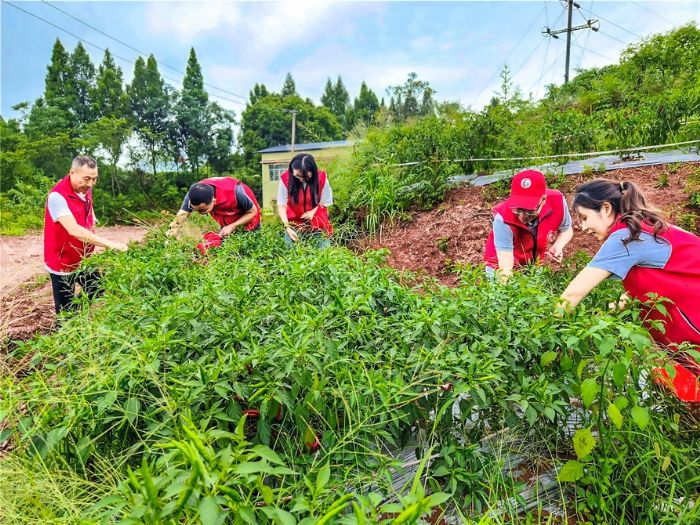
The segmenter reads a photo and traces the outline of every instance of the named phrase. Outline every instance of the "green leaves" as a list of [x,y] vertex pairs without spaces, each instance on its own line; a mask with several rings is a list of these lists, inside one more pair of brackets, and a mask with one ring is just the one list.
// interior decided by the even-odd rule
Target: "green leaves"
[[577,461],[571,460],[564,464],[557,474],[557,480],[563,482],[575,482],[582,478],[584,474],[584,468],[583,464]]
[[590,407],[590,406],[596,398],[599,392],[599,389],[597,381],[595,378],[587,378],[582,382],[580,386],[581,390],[581,398],[583,402],[586,407]]
[[585,459],[590,453],[596,445],[596,441],[593,436],[590,428],[586,428],[577,430],[573,438],[573,443],[576,454],[579,459]]
[[639,406],[636,406],[631,409],[631,415],[632,419],[638,427],[642,430],[644,430],[648,424],[650,419],[649,417],[649,413],[647,409]]
[[553,351],[548,351],[544,353],[543,353],[540,359],[540,366],[545,367],[556,359],[558,355],[558,353]]
[[614,404],[610,403],[608,406],[607,413],[610,420],[618,429],[622,429],[623,419],[622,415],[618,407]]

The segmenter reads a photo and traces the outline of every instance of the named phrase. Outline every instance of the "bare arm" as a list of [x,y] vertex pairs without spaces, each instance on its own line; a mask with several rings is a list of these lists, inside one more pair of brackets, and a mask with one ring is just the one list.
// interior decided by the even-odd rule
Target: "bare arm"
[[609,271],[587,266],[572,280],[562,294],[560,303],[566,310],[570,310],[576,307],[580,302],[584,298],[599,284],[611,275]]
[[253,220],[257,213],[257,208],[253,207],[236,221],[226,226],[221,229],[220,234],[225,237],[229,235],[239,226],[247,224]]
[[559,233],[556,240],[552,246],[552,248],[556,248],[559,251],[563,251],[564,247],[570,242],[573,237],[573,228],[569,227],[571,228]]
[[168,231],[166,232],[166,236],[171,237],[176,236],[180,229],[191,213],[181,209],[178,212],[172,222],[170,223]]
[[126,244],[109,240],[100,236],[77,224],[73,215],[65,215],[58,218],[58,222],[65,228],[68,234],[82,241],[98,246],[124,251],[128,249]]
[[513,272],[514,262],[514,256],[512,251],[497,250],[498,271],[503,279],[507,279],[507,277],[511,276]]

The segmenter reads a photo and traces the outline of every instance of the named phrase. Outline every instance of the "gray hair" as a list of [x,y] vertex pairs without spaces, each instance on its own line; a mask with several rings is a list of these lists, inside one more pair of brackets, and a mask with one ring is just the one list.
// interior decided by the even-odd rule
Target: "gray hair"
[[91,169],[97,168],[97,164],[95,160],[91,157],[86,155],[79,155],[74,158],[71,165],[71,169],[75,169],[80,168],[86,166]]

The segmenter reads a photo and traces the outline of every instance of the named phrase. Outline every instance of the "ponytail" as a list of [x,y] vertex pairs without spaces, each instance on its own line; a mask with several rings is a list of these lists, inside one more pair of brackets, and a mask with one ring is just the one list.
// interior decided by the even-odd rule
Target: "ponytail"
[[626,245],[632,241],[638,240],[642,229],[642,223],[649,225],[653,230],[655,240],[660,232],[668,227],[659,210],[647,203],[645,198],[639,187],[634,182],[624,181],[617,183],[601,179],[596,179],[582,185],[577,188],[573,204],[574,207],[578,206],[596,211],[600,211],[604,202],[609,202],[618,220],[625,224],[630,231],[630,236],[622,241]]

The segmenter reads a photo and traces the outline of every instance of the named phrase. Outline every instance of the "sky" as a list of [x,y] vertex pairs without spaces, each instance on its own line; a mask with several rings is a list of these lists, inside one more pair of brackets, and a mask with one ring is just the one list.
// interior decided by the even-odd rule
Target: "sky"
[[[506,63],[516,84],[526,96],[541,97],[548,83],[563,83],[566,34],[556,40],[542,35],[543,28],[566,28],[566,9],[561,1],[372,2],[315,2],[299,0],[292,2],[95,2],[46,2],[1,0],[0,113],[6,118],[19,116],[12,106],[23,101],[32,102],[41,95],[54,41],[58,38],[70,52],[81,39],[96,65],[102,60],[103,48],[110,48],[128,83],[133,76],[133,63],[140,53],[153,53],[167,82],[179,89],[191,47],[195,48],[211,98],[240,116],[251,88],[257,81],[278,92],[288,71],[292,73],[300,96],[319,102],[327,79],[341,76],[352,98],[357,96],[362,81],[388,102],[387,87],[402,84],[411,71],[430,84],[438,101],[456,101],[466,108],[481,109],[500,86],[499,74]],[[621,50],[645,37],[691,22],[700,25],[700,0],[668,1],[619,1],[577,0],[581,7],[573,12],[573,26],[585,24],[587,19],[599,20],[599,31],[581,30],[572,33],[571,77],[577,68],[597,67],[618,62]]]

